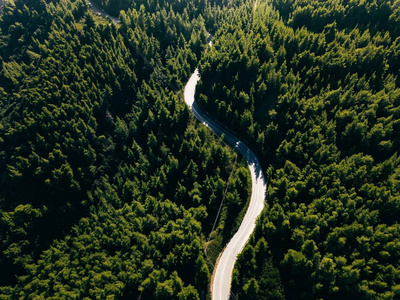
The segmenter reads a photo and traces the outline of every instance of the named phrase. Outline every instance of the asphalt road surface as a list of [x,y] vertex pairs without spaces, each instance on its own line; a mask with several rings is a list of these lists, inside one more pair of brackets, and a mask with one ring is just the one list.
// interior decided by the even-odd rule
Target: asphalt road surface
[[243,249],[255,227],[256,220],[264,207],[266,188],[266,181],[259,162],[254,153],[242,142],[227,129],[212,119],[199,107],[195,101],[195,91],[196,85],[199,79],[199,74],[197,68],[189,80],[185,87],[184,94],[185,101],[196,118],[202,123],[211,129],[219,136],[223,134],[226,142],[233,147],[243,155],[247,162],[251,173],[252,185],[252,189],[250,203],[244,218],[238,230],[223,251],[217,262],[212,284],[212,300],[227,300],[230,296],[231,279],[234,266],[238,255]]
[[[194,98],[196,85],[199,79],[199,73],[197,68],[189,80],[185,87],[184,94],[185,101],[196,118],[202,123],[211,129],[220,136],[224,133],[224,138],[227,143],[238,150],[247,161],[251,173],[252,185],[252,191],[249,206],[240,227],[221,254],[217,263],[212,285],[212,300],[227,300],[230,296],[231,279],[234,266],[237,256],[243,249],[255,227],[256,220],[264,207],[264,202],[266,190],[266,185],[265,178],[258,160],[254,153],[242,142],[234,135],[230,131],[213,120],[197,105]],[[115,24],[119,22],[118,18],[111,16],[91,1],[88,1],[90,9],[95,13],[110,19]],[[212,47],[212,36],[208,36],[208,44]]]
[[[248,163],[251,174],[252,184],[252,191],[249,206],[241,225],[220,256],[217,262],[216,268],[212,284],[212,300],[227,300],[230,296],[231,279],[234,266],[237,256],[243,249],[255,227],[256,220],[264,207],[264,202],[266,190],[266,185],[265,178],[258,160],[254,153],[241,141],[227,129],[211,119],[197,104],[194,98],[196,85],[199,79],[199,74],[197,68],[189,80],[185,87],[184,94],[185,101],[196,118],[202,123],[211,129],[220,137],[223,133],[225,141],[242,154]],[[89,7],[96,13],[108,18],[116,24],[120,21],[114,17],[109,15],[103,10],[89,0]],[[212,36],[208,36],[208,44],[212,47]]]
[[89,7],[94,13],[99,15],[105,18],[108,18],[115,24],[119,23],[119,19],[116,17],[112,16],[105,12],[102,8],[97,5],[92,1],[88,1]]

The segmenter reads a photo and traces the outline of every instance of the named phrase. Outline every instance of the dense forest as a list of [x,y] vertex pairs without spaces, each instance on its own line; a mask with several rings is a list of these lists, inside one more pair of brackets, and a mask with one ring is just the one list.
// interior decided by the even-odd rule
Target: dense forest
[[[120,24],[116,25],[90,12],[87,1],[9,0],[4,2],[0,22],[0,241],[0,299],[154,299],[204,299],[209,297],[209,282],[215,257],[206,256],[203,251],[207,244],[210,253],[219,251],[235,230],[240,213],[249,197],[250,176],[244,161],[204,127],[196,124],[182,98],[183,86],[206,47],[206,25],[202,15],[218,13],[223,4],[215,3],[220,9],[200,8],[189,2],[164,6],[162,2],[153,2],[120,12]],[[208,241],[222,198],[225,204],[212,238]]]
[[[237,228],[250,194],[250,177],[243,159],[192,117],[182,98],[184,84],[199,62],[201,78],[196,94],[199,104],[215,118],[239,135],[257,154],[268,178],[267,203],[249,243],[238,258],[232,281],[234,299],[395,299],[400,298],[400,99],[400,2],[396,0],[330,0],[326,1],[278,0],[265,1],[221,0],[151,0],[92,0],[121,21],[116,24],[91,12],[86,0],[3,0],[0,12],[0,299],[209,299],[210,276],[218,254]],[[207,47],[207,33],[213,34],[213,47]],[[222,200],[224,205],[220,217],[218,211]]]
[[400,2],[372,0],[364,1],[320,1],[275,0],[266,2],[247,3],[228,16],[215,33],[213,47],[201,60],[201,84],[197,93],[201,105],[229,128],[234,128],[257,152],[268,177],[267,206],[259,220],[254,234],[238,260],[233,281],[233,293],[240,299],[392,299],[400,297],[400,166],[400,64]]

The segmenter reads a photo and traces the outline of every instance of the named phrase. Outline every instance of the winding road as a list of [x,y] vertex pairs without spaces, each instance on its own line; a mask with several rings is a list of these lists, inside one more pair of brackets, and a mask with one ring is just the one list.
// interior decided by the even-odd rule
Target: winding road
[[186,103],[196,118],[202,123],[211,129],[219,136],[223,134],[226,142],[233,147],[243,155],[247,162],[251,173],[252,185],[252,191],[249,206],[242,222],[238,230],[223,251],[218,260],[211,285],[212,291],[212,300],[227,300],[230,296],[231,279],[234,266],[237,256],[243,249],[255,227],[256,219],[260,214],[264,207],[264,203],[266,190],[266,181],[259,162],[256,156],[249,148],[227,129],[211,119],[198,105],[195,101],[195,90],[197,82],[200,79],[198,69],[196,69],[185,86],[184,97]]
[[106,12],[99,6],[92,1],[88,1],[89,7],[93,12],[94,13],[103,17],[107,19],[107,18],[109,19],[115,24],[119,23],[119,19],[116,17],[110,15]]
[[[256,156],[249,148],[227,129],[211,119],[198,105],[195,101],[195,90],[197,82],[200,79],[198,69],[196,69],[185,86],[184,95],[185,101],[196,118],[202,123],[211,129],[219,136],[223,134],[226,142],[240,152],[246,160],[250,170],[252,182],[252,191],[249,206],[239,228],[219,257],[214,271],[213,282],[211,283],[213,300],[227,300],[230,296],[231,279],[234,266],[238,255],[243,249],[255,227],[256,221],[264,207],[264,202],[266,190],[266,181],[259,162]],[[93,12],[111,20],[115,25],[119,22],[118,18],[111,16],[91,1],[88,1],[90,7]],[[208,38],[208,44],[212,47],[212,38],[210,34]]]

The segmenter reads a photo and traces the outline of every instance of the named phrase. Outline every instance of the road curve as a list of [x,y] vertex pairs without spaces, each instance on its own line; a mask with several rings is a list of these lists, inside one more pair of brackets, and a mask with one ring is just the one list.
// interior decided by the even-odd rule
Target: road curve
[[[263,208],[266,190],[266,181],[259,162],[256,156],[249,148],[227,129],[211,119],[198,105],[195,101],[195,90],[197,82],[200,79],[198,69],[196,69],[185,86],[184,97],[186,103],[196,118],[202,123],[213,130],[220,137],[223,133],[225,141],[233,147],[243,155],[247,162],[251,173],[252,185],[252,191],[249,206],[241,224],[238,230],[228,244],[220,256],[218,260],[212,284],[212,300],[225,300],[229,299],[232,274],[237,255],[241,252],[248,240],[255,227],[255,223]],[[91,1],[88,1],[90,8],[96,13],[109,18],[115,25],[120,21],[116,18],[111,16]],[[212,47],[212,36],[208,36],[208,44]]]
[[265,177],[262,171],[260,163],[254,153],[242,142],[227,129],[211,119],[198,105],[195,101],[195,91],[196,85],[199,79],[199,73],[197,68],[185,86],[184,97],[186,103],[196,118],[202,123],[213,130],[219,136],[224,134],[224,138],[227,143],[238,150],[244,157],[248,164],[251,173],[252,185],[251,199],[246,213],[240,227],[221,254],[217,263],[212,283],[211,284],[213,300],[227,300],[230,296],[231,279],[234,266],[237,256],[243,249],[255,227],[256,220],[264,207],[264,203],[266,190],[266,184]]
[[102,8],[92,1],[88,1],[89,7],[93,12],[94,13],[103,17],[109,19],[115,24],[119,23],[119,19],[116,17],[110,15]]

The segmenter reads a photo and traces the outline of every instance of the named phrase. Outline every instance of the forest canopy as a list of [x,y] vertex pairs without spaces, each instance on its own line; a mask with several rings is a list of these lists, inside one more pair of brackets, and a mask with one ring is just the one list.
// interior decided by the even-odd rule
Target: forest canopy
[[[250,177],[244,161],[206,128],[195,122],[182,98],[184,84],[198,64],[201,78],[196,94],[197,101],[209,114],[239,135],[257,154],[267,177],[267,203],[249,243],[238,258],[232,281],[232,294],[239,299],[395,299],[400,297],[400,156],[400,2],[392,0],[352,0],[307,1],[297,0],[247,1],[214,0],[167,1],[93,0],[97,5],[120,20],[117,24],[92,12],[86,0],[3,0],[0,12],[0,241],[0,299],[30,298],[45,299],[210,299],[209,284],[215,259],[238,226],[250,194]],[[222,198],[226,201],[215,230],[210,235]],[[213,34],[213,46],[208,48],[206,40],[209,33]]]
[[197,95],[201,105],[252,145],[259,156],[269,180],[267,204],[249,244],[238,259],[233,282],[233,292],[241,299],[391,299],[399,297],[400,228],[398,217],[400,210],[400,159],[398,150],[400,145],[400,121],[399,32],[399,1],[280,1],[249,3],[228,16],[215,33],[213,47],[201,60],[201,83]]
[[249,196],[249,173],[242,160],[209,131],[195,122],[182,98],[183,85],[195,67],[206,44],[206,26],[202,14],[211,12],[211,6],[194,9],[188,2],[179,11],[172,7],[159,8],[162,2],[132,7],[120,13],[120,21],[117,25],[92,13],[86,1],[7,0],[2,8],[0,23],[0,95],[0,253],[0,299],[26,298],[67,299],[198,299],[207,297],[212,263],[204,253],[204,247],[214,223],[222,198],[227,200],[210,244],[215,243],[216,252],[231,235],[232,226],[224,228],[224,224],[235,224]]

